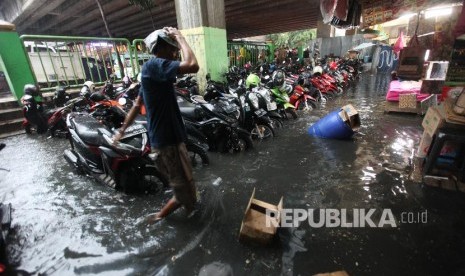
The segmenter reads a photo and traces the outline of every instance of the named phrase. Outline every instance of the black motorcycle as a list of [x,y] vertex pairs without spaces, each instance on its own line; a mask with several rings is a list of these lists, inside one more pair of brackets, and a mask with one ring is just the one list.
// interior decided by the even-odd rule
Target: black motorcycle
[[144,191],[149,192],[156,192],[169,185],[166,177],[158,170],[150,153],[147,131],[143,124],[136,123],[126,129],[125,134],[119,142],[113,143],[114,130],[120,127],[125,117],[124,111],[115,106],[110,107],[102,105],[94,107],[94,111],[89,114],[72,112],[68,115],[66,123],[69,130],[71,149],[65,150],[64,155],[66,160],[80,170],[92,176],[101,182],[111,187],[124,192]]
[[21,98],[21,102],[23,106],[23,114],[24,118],[22,124],[27,134],[31,134],[33,130],[40,134],[46,132],[48,128],[47,123],[47,119],[45,118],[44,111],[43,103],[35,99],[40,95],[33,93],[27,93]]
[[69,87],[62,86],[58,86],[56,89],[55,94],[54,92],[53,102],[55,106],[56,107],[60,107],[64,106],[66,102],[67,102],[71,99],[71,95],[65,91]]
[[275,134],[273,122],[268,115],[268,112],[259,106],[259,98],[257,93],[254,93],[244,87],[239,87],[236,91],[239,98],[240,106],[240,118],[241,126],[243,127],[251,133],[252,139],[265,140],[263,139],[273,138]]
[[[210,160],[207,153],[209,147],[206,141],[203,136],[199,138],[200,137],[197,132],[193,133],[193,129],[189,128],[186,129],[187,135],[186,148],[188,152],[192,165],[195,169],[195,167],[208,165],[210,164]],[[135,122],[144,125],[146,128],[147,122],[146,117],[142,115],[138,115],[135,120]]]
[[186,101],[178,102],[180,107],[181,113],[184,118],[187,131],[194,137],[200,141],[207,143],[210,150],[222,152],[241,152],[253,148],[253,144],[250,132],[239,127],[239,121],[231,117],[215,111],[215,107],[211,104],[205,101],[200,95],[192,99],[193,103]]

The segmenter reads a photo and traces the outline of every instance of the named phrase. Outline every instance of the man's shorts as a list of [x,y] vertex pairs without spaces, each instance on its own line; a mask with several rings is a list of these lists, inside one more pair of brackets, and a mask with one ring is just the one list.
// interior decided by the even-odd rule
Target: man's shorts
[[196,200],[196,190],[192,172],[191,162],[185,144],[181,143],[182,144],[168,146],[151,151],[159,154],[156,162],[160,171],[168,180],[173,190],[175,199],[189,211],[193,210]]

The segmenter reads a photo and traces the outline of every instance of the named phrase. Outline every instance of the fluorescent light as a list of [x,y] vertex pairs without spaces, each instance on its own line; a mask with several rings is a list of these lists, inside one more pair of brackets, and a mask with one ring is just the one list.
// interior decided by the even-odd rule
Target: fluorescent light
[[425,54],[424,61],[428,61],[430,53],[430,52],[429,48],[428,50],[426,50]]
[[405,14],[399,17],[399,19],[410,19],[412,17],[418,15],[415,13],[411,13],[409,14]]
[[425,19],[426,19],[439,16],[446,16],[451,14],[452,12],[452,8],[450,7],[446,8],[444,8],[436,9],[426,10],[425,13]]

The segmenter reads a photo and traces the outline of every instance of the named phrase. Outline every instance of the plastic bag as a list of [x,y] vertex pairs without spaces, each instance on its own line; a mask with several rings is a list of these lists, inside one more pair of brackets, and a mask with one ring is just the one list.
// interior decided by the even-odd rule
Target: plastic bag
[[393,50],[396,54],[397,56],[400,52],[405,46],[404,38],[403,36],[403,32],[401,32],[393,47]]
[[323,17],[323,22],[326,24],[331,22],[333,18],[334,14],[337,4],[337,0],[320,0],[320,7],[321,13]]

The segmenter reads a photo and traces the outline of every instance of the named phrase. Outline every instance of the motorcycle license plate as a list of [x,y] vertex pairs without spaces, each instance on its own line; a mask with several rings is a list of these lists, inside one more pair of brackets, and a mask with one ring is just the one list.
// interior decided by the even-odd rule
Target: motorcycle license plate
[[277,106],[275,102],[270,102],[272,103],[267,103],[267,109],[270,110],[276,110],[277,108]]
[[266,111],[262,109],[258,109],[260,110],[256,110],[255,113],[257,116],[264,116],[266,113]]
[[128,127],[125,132],[124,136],[121,138],[124,139],[130,137],[131,137],[147,132],[146,128],[142,125],[133,125],[129,127]]

